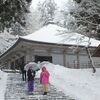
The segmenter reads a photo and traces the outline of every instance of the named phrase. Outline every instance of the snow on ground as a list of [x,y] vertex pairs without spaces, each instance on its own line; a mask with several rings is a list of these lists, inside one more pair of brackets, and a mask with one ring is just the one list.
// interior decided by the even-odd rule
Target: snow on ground
[[51,76],[50,77],[50,83],[56,86],[56,88],[61,89],[66,95],[70,95],[72,97],[76,98],[76,100],[100,100],[100,68],[99,70],[98,68],[96,73],[92,73],[92,69],[74,69],[64,68],[63,66],[50,64],[47,63],[46,66],[47,64],[47,68],[49,71]]
[[7,73],[5,73],[0,70],[0,100],[4,100],[4,96],[6,88],[7,77]]
[[[50,73],[50,83],[53,85],[59,90],[63,91],[65,94],[70,96],[71,97],[76,99],[74,100],[100,100],[100,69],[98,68],[96,73],[92,73],[92,69],[72,69],[66,68],[62,66],[58,65],[56,65],[46,62],[47,63],[43,63],[47,66],[47,68]],[[7,74],[1,71],[0,72],[0,100],[4,100],[4,95],[6,86]],[[37,74],[37,77],[39,77],[41,69]]]

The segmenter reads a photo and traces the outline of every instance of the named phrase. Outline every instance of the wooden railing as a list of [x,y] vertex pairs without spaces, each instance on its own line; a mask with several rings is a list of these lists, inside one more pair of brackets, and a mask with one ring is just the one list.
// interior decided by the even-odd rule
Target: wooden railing
[[[92,68],[90,63],[80,63],[79,66],[79,68]],[[68,63],[67,66],[69,68],[73,68],[77,69],[77,64],[73,63]],[[94,64],[96,68],[100,68],[100,63],[96,63],[96,61]]]

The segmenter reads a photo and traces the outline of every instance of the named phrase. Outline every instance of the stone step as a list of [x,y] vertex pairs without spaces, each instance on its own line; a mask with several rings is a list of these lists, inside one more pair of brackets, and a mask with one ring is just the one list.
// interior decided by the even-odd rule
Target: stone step
[[49,91],[47,95],[45,96],[44,94],[43,96],[42,87],[39,82],[39,78],[36,78],[34,84],[35,84],[34,88],[35,87],[34,91],[32,95],[29,95],[27,92],[27,82],[23,82],[21,78],[21,75],[18,73],[9,73],[8,78],[7,86],[5,96],[5,100],[75,100],[71,98],[72,97],[67,96],[61,91],[57,91],[57,90],[53,85],[49,84]]

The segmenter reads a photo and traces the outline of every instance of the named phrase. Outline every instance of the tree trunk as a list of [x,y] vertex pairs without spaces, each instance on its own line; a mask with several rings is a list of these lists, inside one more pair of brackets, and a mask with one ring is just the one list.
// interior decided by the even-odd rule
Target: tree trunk
[[90,63],[93,69],[93,73],[97,72],[96,71],[96,70],[93,59],[92,59],[88,46],[86,49],[88,56],[88,57],[90,61]]

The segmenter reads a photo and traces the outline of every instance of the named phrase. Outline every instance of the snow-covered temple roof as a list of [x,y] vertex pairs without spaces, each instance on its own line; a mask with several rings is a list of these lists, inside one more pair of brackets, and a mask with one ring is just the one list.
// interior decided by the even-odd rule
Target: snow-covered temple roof
[[[76,33],[68,33],[68,31],[64,28],[61,27],[54,24],[49,24],[45,26],[39,30],[33,33],[26,36],[21,37],[21,38],[33,41],[43,42],[50,43],[64,44],[67,45],[76,45],[87,46],[89,43],[89,38],[83,35]],[[96,40],[97,39],[90,38],[90,45],[88,46],[92,46],[97,47],[100,43],[100,41]]]

